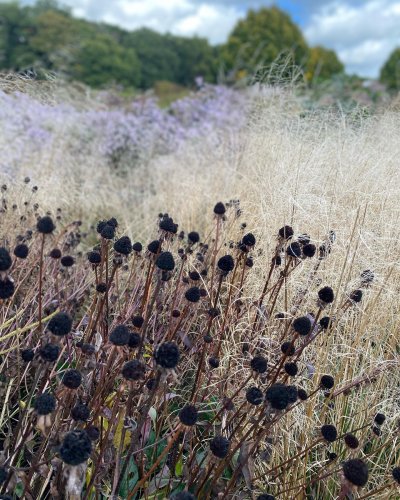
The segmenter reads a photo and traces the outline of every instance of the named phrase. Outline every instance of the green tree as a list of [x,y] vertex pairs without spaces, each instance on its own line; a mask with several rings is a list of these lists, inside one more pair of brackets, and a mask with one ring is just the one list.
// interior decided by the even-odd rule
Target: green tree
[[331,78],[333,75],[343,73],[344,69],[344,66],[338,58],[335,51],[319,46],[310,48],[309,54],[305,68],[305,77],[308,82],[317,82],[321,80],[325,80]]
[[110,36],[102,33],[83,41],[76,54],[76,58],[71,65],[71,77],[94,87],[102,87],[108,84],[117,83],[127,86],[137,86],[140,82],[140,63],[134,50],[122,47]]
[[380,78],[381,82],[385,84],[389,89],[394,90],[400,90],[400,47],[394,50],[390,55],[388,59],[383,66],[380,73]]
[[230,35],[227,42],[221,49],[222,58],[227,70],[232,71],[237,75],[243,76],[253,74],[257,68],[271,64],[284,52],[290,52],[295,63],[300,65],[305,62],[308,54],[308,47],[301,31],[288,15],[275,6],[270,8],[263,8],[257,11],[249,10],[245,19],[239,21]]

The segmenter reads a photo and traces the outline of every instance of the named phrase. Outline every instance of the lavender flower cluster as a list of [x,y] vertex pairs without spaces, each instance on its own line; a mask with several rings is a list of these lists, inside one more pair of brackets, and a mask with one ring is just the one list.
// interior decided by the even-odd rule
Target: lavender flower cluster
[[156,156],[170,153],[189,140],[198,140],[208,136],[218,141],[218,137],[228,129],[237,130],[245,124],[245,114],[244,109],[248,103],[248,96],[244,93],[222,86],[204,85],[196,92],[171,104],[168,108],[161,109],[154,97],[141,97],[128,104],[115,107],[97,102],[92,109],[86,109],[78,103],[62,103],[50,104],[41,102],[24,93],[18,92],[11,94],[0,92],[0,115],[2,156],[0,160],[0,172],[11,174],[21,161],[37,159],[50,150],[57,149],[61,139],[72,154],[86,155],[98,154],[112,167],[119,169],[129,168],[140,163],[145,163]]

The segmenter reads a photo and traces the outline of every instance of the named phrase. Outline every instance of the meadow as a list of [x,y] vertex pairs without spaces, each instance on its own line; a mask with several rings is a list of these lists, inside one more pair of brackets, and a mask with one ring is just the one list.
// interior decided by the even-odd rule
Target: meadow
[[143,498],[327,499],[399,499],[399,319],[400,125],[398,104],[392,102],[370,114],[357,107],[347,114],[337,106],[308,108],[293,87],[261,86],[240,90],[208,85],[162,109],[152,98],[140,97],[131,102],[108,93],[88,93],[51,84],[3,81],[0,96],[1,198],[0,301],[0,485],[2,498]]

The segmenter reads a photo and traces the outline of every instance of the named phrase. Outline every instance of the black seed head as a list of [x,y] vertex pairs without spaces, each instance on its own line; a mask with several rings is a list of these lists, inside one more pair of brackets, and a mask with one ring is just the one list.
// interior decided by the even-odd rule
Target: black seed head
[[122,369],[122,374],[125,379],[130,380],[136,380],[143,379],[145,376],[145,365],[141,362],[137,360],[132,360],[125,363]]
[[354,434],[347,433],[344,437],[345,444],[351,449],[357,449],[359,446],[359,441],[356,436],[352,435]]
[[222,458],[221,459],[225,458],[228,454],[230,446],[230,441],[226,438],[222,436],[215,436],[210,442],[210,448],[211,452],[218,458]]
[[170,233],[175,234],[177,233],[178,226],[174,222],[172,218],[167,216],[161,219],[159,223],[159,227],[160,229]]
[[13,296],[15,289],[14,283],[10,278],[6,277],[4,280],[0,279],[0,299],[6,300],[7,299]]
[[119,253],[123,255],[129,255],[132,251],[132,244],[130,239],[128,236],[124,236],[120,238],[114,243],[114,250]]
[[355,303],[357,303],[361,302],[363,294],[362,290],[357,289],[352,292],[351,292],[350,296],[350,300]]
[[100,431],[98,427],[94,426],[88,426],[86,429],[86,431],[90,440],[93,441],[93,442],[98,440],[100,436]]
[[99,283],[96,287],[96,291],[99,293],[105,293],[107,289],[107,287],[106,283]]
[[296,241],[294,241],[288,245],[286,252],[288,256],[296,258],[298,258],[301,256],[301,252],[302,252],[300,244]]
[[320,430],[321,434],[326,441],[330,442],[334,442],[337,438],[337,430],[335,426],[333,425],[327,424],[322,426]]
[[106,223],[102,228],[100,234],[102,238],[109,240],[113,239],[115,236],[115,227]]
[[315,255],[316,251],[316,246],[313,244],[310,243],[303,246],[303,255],[309,258],[311,258]]
[[191,493],[187,491],[183,491],[176,493],[169,497],[169,500],[196,500],[196,497]]
[[293,386],[287,386],[283,384],[279,383],[275,383],[270,387],[266,390],[265,397],[266,401],[270,404],[273,409],[279,410],[283,410],[287,408],[290,404],[296,401],[298,394],[297,388]]
[[297,375],[298,371],[298,367],[296,363],[292,362],[288,362],[290,363],[285,363],[284,367],[285,371],[288,375],[293,377]]
[[365,486],[368,480],[368,474],[369,476],[368,467],[361,459],[351,459],[343,463],[343,473],[346,479],[351,483],[356,486],[361,487]]
[[247,233],[249,234],[244,235],[242,239],[242,243],[246,246],[249,247],[253,247],[256,243],[256,241],[255,236],[251,233]]
[[190,302],[195,303],[199,301],[201,297],[200,293],[200,289],[197,287],[190,287],[185,293],[185,298]]
[[191,244],[194,244],[199,242],[200,241],[200,237],[198,232],[193,231],[188,234],[188,239]]
[[328,327],[330,322],[330,318],[327,316],[326,316],[322,318],[321,319],[319,322],[320,325],[323,330],[326,330]]
[[308,399],[308,395],[306,391],[304,389],[300,388],[298,390],[298,398],[303,401],[307,400]]
[[361,274],[361,283],[365,285],[370,283],[374,280],[375,276],[373,271],[371,270],[364,270]]
[[62,254],[59,248],[53,248],[50,252],[50,257],[54,259],[60,259]]
[[214,213],[217,215],[224,215],[226,211],[225,205],[221,202],[218,202],[214,207]]
[[144,318],[141,316],[137,315],[137,316],[132,317],[132,322],[133,326],[139,329],[141,328],[144,322]]
[[113,330],[110,335],[109,339],[111,343],[117,346],[123,346],[128,344],[130,332],[127,326],[123,325],[117,325]]
[[63,461],[64,462],[69,465],[75,466],[85,462],[90,456],[92,450],[92,446],[90,438],[85,430],[75,430],[67,433],[65,436],[60,448],[60,456]]
[[287,240],[291,238],[293,236],[294,232],[292,227],[287,225],[286,225],[279,229],[279,236],[284,239]]
[[33,349],[24,349],[22,350],[21,351],[21,357],[23,361],[27,363],[33,360],[34,356],[34,352]]
[[52,317],[47,326],[48,330],[54,335],[59,336],[65,336],[71,331],[72,327],[72,320],[71,316],[67,313],[63,312],[59,312],[54,316]]
[[399,484],[400,484],[400,467],[394,467],[392,471],[392,476],[395,481]]
[[65,372],[62,378],[62,384],[71,389],[77,389],[81,384],[82,380],[82,376],[80,372],[78,370],[74,369],[70,369],[66,371]]
[[257,495],[256,500],[275,500],[275,496],[268,494],[262,494],[258,496]]
[[225,255],[219,259],[217,265],[219,269],[222,273],[226,274],[233,270],[234,268],[234,260],[231,255]]
[[34,409],[38,415],[47,415],[51,413],[55,410],[56,406],[56,400],[54,396],[48,393],[44,393],[38,396],[37,396],[34,402]]
[[201,278],[200,274],[196,271],[193,271],[189,272],[189,278],[193,281],[199,281]]
[[53,221],[50,216],[44,216],[39,219],[36,226],[38,232],[44,234],[50,234],[54,231],[55,227]]
[[334,379],[332,376],[328,375],[323,375],[321,378],[320,383],[320,387],[324,389],[329,389],[333,388],[334,384]]
[[88,252],[87,257],[89,262],[94,265],[97,265],[101,263],[101,255],[99,252],[95,251],[90,251],[92,252]]
[[[16,246],[14,249],[14,255],[18,258],[23,259],[27,258],[27,257],[29,253],[29,249],[27,245],[22,243],[17,245]],[[0,268],[1,266],[1,254],[0,256]]]
[[295,347],[292,342],[288,341],[286,342],[285,342],[281,345],[281,349],[282,353],[289,357],[295,354]]
[[85,404],[81,403],[76,404],[71,410],[71,416],[73,420],[78,421],[82,421],[84,422],[88,420],[90,416],[90,411],[89,407]]
[[372,428],[372,432],[377,436],[381,436],[382,432],[381,428],[377,426],[373,426]]
[[310,320],[307,316],[304,316],[297,318],[294,320],[292,325],[294,330],[301,336],[305,336],[309,334],[311,330],[312,324]]
[[132,250],[139,253],[140,252],[142,251],[142,247],[143,248],[141,243],[139,242],[135,242],[132,246]]
[[177,345],[173,342],[166,342],[161,344],[160,344],[154,352],[154,357],[156,364],[162,367],[171,369],[176,367],[178,363],[180,358],[180,354]]
[[133,349],[139,346],[140,345],[141,337],[137,332],[131,332],[129,335],[128,346]]
[[374,422],[378,425],[382,425],[385,421],[386,420],[386,416],[385,415],[381,413],[377,413],[374,418]]
[[87,355],[91,355],[95,353],[95,346],[89,343],[82,343],[80,347],[83,353]]
[[181,422],[182,423],[186,426],[192,426],[196,424],[198,417],[198,412],[195,406],[193,405],[186,405],[180,410],[179,414],[179,418]]
[[0,271],[6,271],[10,268],[12,264],[12,260],[10,255],[7,249],[3,247],[0,247]]
[[265,373],[267,369],[267,360],[262,356],[258,355],[253,358],[250,363],[252,370],[258,373]]
[[208,362],[210,367],[214,369],[219,367],[219,359],[215,357],[209,357]]
[[254,386],[247,389],[246,394],[246,399],[250,404],[254,405],[258,405],[262,403],[263,399],[263,394],[261,390],[257,387]]
[[319,299],[324,303],[327,304],[332,303],[334,300],[334,295],[333,291],[331,287],[326,286],[326,287],[321,288],[318,292]]
[[107,221],[103,220],[97,223],[96,229],[97,233],[101,234],[102,231],[107,224]]
[[59,346],[54,344],[49,343],[42,346],[39,350],[39,354],[43,361],[51,363],[56,361],[59,355],[60,350]]
[[160,269],[164,271],[171,271],[175,268],[175,264],[174,259],[171,253],[172,252],[167,251],[159,254],[156,261],[156,266]]
[[161,249],[161,244],[159,240],[155,240],[151,242],[150,242],[147,248],[150,253],[157,254]]

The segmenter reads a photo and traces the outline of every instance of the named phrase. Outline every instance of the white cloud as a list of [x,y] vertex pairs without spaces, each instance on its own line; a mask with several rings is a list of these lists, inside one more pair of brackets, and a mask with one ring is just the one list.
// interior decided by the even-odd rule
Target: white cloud
[[380,68],[390,53],[395,47],[400,45],[400,0],[368,0],[356,7],[344,1],[335,1],[325,6],[311,16],[310,20],[305,29],[306,39],[312,44],[320,44],[335,49],[349,72],[371,77],[378,76]]

